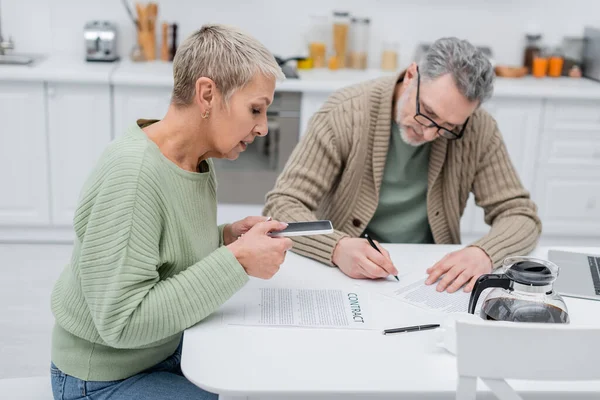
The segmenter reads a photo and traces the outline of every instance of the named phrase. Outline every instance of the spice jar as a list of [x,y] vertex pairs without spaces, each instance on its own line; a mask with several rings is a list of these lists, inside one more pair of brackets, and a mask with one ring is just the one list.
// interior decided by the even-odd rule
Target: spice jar
[[348,12],[337,11],[333,13],[333,44],[334,56],[337,61],[337,66],[340,68],[346,68],[346,61],[348,54],[348,38],[350,22],[350,16]]
[[391,41],[384,41],[383,46],[381,60],[381,69],[385,71],[396,71],[398,68],[398,43]]
[[312,61],[312,68],[325,68],[327,64],[326,52],[327,48],[327,43],[331,34],[331,27],[328,16],[324,15],[312,15],[310,18],[310,29],[308,41],[309,53],[309,57]]
[[352,18],[352,23],[350,28],[351,44],[351,49],[349,59],[349,67],[355,69],[366,69],[368,62],[368,48],[370,19],[366,18]]

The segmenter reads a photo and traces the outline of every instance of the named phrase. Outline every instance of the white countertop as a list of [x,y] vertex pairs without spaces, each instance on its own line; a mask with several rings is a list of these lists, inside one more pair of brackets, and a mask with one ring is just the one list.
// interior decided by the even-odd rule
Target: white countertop
[[[172,63],[159,61],[135,63],[127,59],[112,63],[95,63],[69,57],[52,56],[37,62],[32,66],[0,65],[0,80],[72,82],[110,83],[114,85],[124,85],[154,87],[172,87]],[[537,98],[592,99],[600,100],[600,83],[586,79],[560,78],[541,78],[526,77],[517,79],[501,78],[496,79],[494,95],[500,97]],[[321,70],[299,70],[300,79],[289,79],[276,85],[278,91],[297,91],[311,93],[330,93],[341,88],[378,77],[394,75],[394,73],[373,69],[363,71],[351,70],[332,71],[325,69]]]
[[171,62],[156,61],[150,62],[141,62],[137,63],[129,60],[122,60],[112,75],[112,84],[117,85],[144,86],[167,87],[171,88],[173,85],[173,78],[172,74],[173,70]]
[[[532,77],[519,78],[521,79],[496,78],[494,95],[504,97],[535,98],[559,98],[600,99],[600,83],[586,79],[560,78],[548,78],[540,79]],[[298,71],[300,79],[288,79],[277,84],[277,91],[294,91],[320,93],[330,93],[341,88],[379,77],[395,75],[395,72],[387,72],[376,69],[370,69],[362,71],[352,70],[344,70],[332,71],[324,69],[316,70],[302,70]],[[125,59],[115,70],[112,77],[112,81],[114,85],[172,86],[172,64],[158,61],[149,63],[134,63]]]
[[583,99],[596,100],[600,99],[600,83],[586,78],[571,78],[567,77],[553,78],[537,78],[530,76],[522,78],[497,78],[494,87],[494,96],[503,97],[534,98],[576,99]]
[[[494,88],[494,95],[500,97],[539,98],[600,99],[600,83],[587,79],[578,79],[565,77],[555,78],[536,78],[529,76],[522,78],[496,78]],[[320,70],[299,71],[300,79],[289,79],[277,86],[279,90],[315,92],[331,92],[347,86],[371,79],[397,74],[374,69],[364,71],[342,70],[338,71]]]
[[94,83],[110,83],[111,74],[118,65],[118,62],[103,63],[105,62],[87,62],[83,59],[79,59],[72,57],[63,57],[56,56],[52,57],[45,57],[35,62],[31,65],[0,65],[0,80],[27,81],[67,82]]
[[[374,69],[365,71],[347,70],[332,71],[326,70],[313,70],[299,71],[300,79],[288,79],[277,84],[277,90],[284,91],[293,91],[330,92],[363,81],[387,75],[395,75]],[[143,63],[137,63],[124,59],[115,70],[111,80],[115,85],[146,86],[163,86],[172,87],[173,83],[172,72],[172,63],[159,61]]]

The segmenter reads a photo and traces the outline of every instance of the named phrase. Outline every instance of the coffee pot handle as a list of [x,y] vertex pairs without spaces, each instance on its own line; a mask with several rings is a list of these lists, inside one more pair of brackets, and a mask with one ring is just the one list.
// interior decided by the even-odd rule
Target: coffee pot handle
[[468,309],[468,313],[474,314],[476,305],[479,297],[484,290],[488,288],[495,287],[503,288],[507,290],[511,289],[511,284],[512,280],[505,274],[486,274],[479,277],[476,282],[472,291],[470,298]]

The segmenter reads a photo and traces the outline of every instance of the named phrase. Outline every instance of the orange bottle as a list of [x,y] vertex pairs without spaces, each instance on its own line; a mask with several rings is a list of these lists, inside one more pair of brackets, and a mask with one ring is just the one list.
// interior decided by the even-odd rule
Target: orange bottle
[[548,71],[548,58],[540,55],[536,55],[533,59],[532,75],[537,78],[541,78],[546,76]]
[[563,57],[557,55],[553,55],[549,60],[549,64],[548,75],[552,77],[561,77],[564,61]]

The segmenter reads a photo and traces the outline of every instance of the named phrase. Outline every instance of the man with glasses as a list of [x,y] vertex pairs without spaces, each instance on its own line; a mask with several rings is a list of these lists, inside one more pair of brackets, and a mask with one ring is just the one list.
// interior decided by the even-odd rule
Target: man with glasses
[[375,279],[398,274],[386,250],[378,246],[383,254],[372,248],[363,237],[367,234],[380,242],[460,244],[460,220],[470,193],[474,194],[476,203],[485,210],[485,221],[492,227],[486,235],[458,251],[449,254],[428,269],[428,285],[437,282],[437,290],[453,292],[461,288],[470,292],[478,276],[489,272],[507,256],[527,253],[534,248],[541,232],[541,224],[528,192],[522,185],[514,168],[495,120],[479,106],[492,96],[494,72],[489,60],[469,42],[452,38],[442,38],[431,46],[419,66],[414,63],[398,76],[381,78],[343,89],[333,94],[322,108],[311,118],[307,132],[290,158],[274,189],[268,193],[264,213],[282,221],[330,219],[337,230],[331,235],[294,238],[294,251],[340,269],[350,277]]

